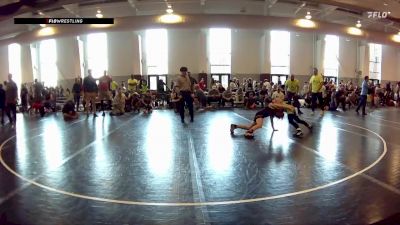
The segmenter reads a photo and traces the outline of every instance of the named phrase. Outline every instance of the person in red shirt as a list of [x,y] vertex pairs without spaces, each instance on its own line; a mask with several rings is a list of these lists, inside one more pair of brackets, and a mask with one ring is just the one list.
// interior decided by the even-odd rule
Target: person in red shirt
[[110,76],[107,75],[107,71],[104,71],[104,75],[99,79],[99,98],[101,102],[101,108],[103,112],[102,116],[105,116],[105,111],[104,113],[105,108],[104,104],[104,100],[108,101],[108,106],[111,106],[111,98],[110,85],[112,80]]
[[199,83],[200,84],[198,84],[201,90],[205,91],[206,87],[206,85],[204,79],[205,78],[202,78]]

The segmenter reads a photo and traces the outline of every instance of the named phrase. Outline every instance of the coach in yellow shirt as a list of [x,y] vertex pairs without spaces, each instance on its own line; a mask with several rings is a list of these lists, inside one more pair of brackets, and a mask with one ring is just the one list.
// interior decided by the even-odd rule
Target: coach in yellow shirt
[[300,90],[300,85],[299,80],[295,79],[294,75],[291,75],[290,78],[285,83],[286,94],[287,100],[288,103],[291,104],[297,108],[299,114],[303,114],[300,109],[300,104],[298,94]]
[[130,79],[128,79],[128,91],[132,93],[133,92],[137,91],[137,88],[138,82],[135,78],[134,80],[134,75],[132,74]]
[[322,89],[324,81],[322,75],[318,73],[318,69],[316,68],[313,69],[313,74],[310,79],[309,83],[310,83],[311,94],[312,100],[311,109],[312,107],[312,113],[313,115],[316,107],[316,103],[317,99],[320,107],[322,111],[321,110],[321,115],[325,114],[324,113],[324,105],[322,93]]

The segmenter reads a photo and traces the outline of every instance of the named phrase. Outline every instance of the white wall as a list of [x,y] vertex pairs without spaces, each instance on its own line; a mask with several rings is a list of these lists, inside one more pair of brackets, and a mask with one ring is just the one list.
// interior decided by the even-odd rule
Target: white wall
[[168,50],[168,60],[169,58],[168,68],[169,74],[179,74],[179,69],[181,66],[185,66],[194,74],[200,72],[200,54],[201,50],[206,48],[204,40],[202,43],[202,30],[184,29],[169,29],[168,32],[168,43],[169,41]]
[[394,48],[390,46],[383,45],[382,48],[382,71],[381,69],[382,75],[381,80],[388,81],[396,81],[400,80],[399,71],[398,69],[397,71],[397,65],[399,61],[398,55],[399,49]]
[[58,79],[61,80],[73,79],[80,76],[81,71],[80,70],[79,51],[78,42],[76,37],[66,37],[64,38],[60,38],[56,39],[57,51],[57,59],[58,75]]
[[339,39],[339,79],[342,78],[356,78],[357,62],[357,42],[358,41],[350,39],[341,37]]
[[260,52],[262,51],[261,46],[261,39],[263,38],[264,32],[261,30],[251,30],[234,29],[232,32],[232,47],[231,66],[233,74],[261,74],[261,67]]
[[7,45],[5,46],[1,46],[0,49],[0,83],[3,83],[3,81],[7,80],[8,75],[9,71],[8,56],[8,47]]
[[20,80],[24,83],[32,83],[34,79],[33,78],[33,73],[32,62],[30,46],[29,44],[24,44],[22,45],[21,46],[21,73],[22,79]]
[[107,33],[108,45],[108,61],[109,63],[108,68],[108,73],[113,76],[124,76],[129,75],[133,73],[139,73],[139,64],[134,62],[139,62],[139,50],[138,39],[137,35],[132,32],[111,32]]
[[290,50],[291,48],[290,57],[290,70],[292,74],[301,75],[309,75],[313,66],[313,34],[309,33],[300,33],[302,34],[292,32],[290,37],[291,43]]

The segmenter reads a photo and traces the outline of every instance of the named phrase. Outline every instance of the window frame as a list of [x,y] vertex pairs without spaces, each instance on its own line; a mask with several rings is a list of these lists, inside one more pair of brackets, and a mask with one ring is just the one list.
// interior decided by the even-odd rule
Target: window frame
[[[370,53],[369,60],[369,77],[375,77],[370,79],[381,81],[380,80],[382,79],[382,46],[381,44],[373,43],[369,43],[369,55]],[[379,72],[372,71],[371,68],[371,64],[376,66],[379,67]],[[376,52],[375,46],[379,46],[380,50],[380,54],[381,53],[379,57],[375,54]],[[374,56],[373,56],[375,60],[373,61],[371,61],[371,52],[372,50],[374,54]],[[372,46],[374,46],[374,50],[373,51],[371,45]],[[374,74],[374,76],[371,75]]]
[[[278,83],[281,79],[279,78],[284,77],[285,77],[285,82],[281,82],[281,85],[285,85],[285,83],[288,79],[289,75],[281,74],[271,74],[270,77],[270,79],[271,77],[270,82],[273,82],[273,77],[278,77]],[[278,84],[277,82],[276,84]]]
[[[224,88],[227,89],[229,86],[230,85],[229,82],[231,79],[231,74],[225,73],[211,73],[213,74],[209,74],[211,75],[211,79],[213,79],[213,75],[214,76],[218,76],[218,80],[215,80],[214,78],[214,81],[221,83]],[[228,76],[228,82],[226,88],[222,83],[222,77],[224,76]]]
[[[290,74],[291,69],[290,65],[291,61],[290,59],[291,53],[290,49],[291,39],[291,35],[290,31],[280,30],[272,30],[269,32],[270,36],[270,59],[274,59],[273,58],[275,57],[272,55],[278,55],[274,52],[273,51],[274,47],[272,46],[277,46],[277,44],[274,44],[273,41],[273,33],[276,32],[286,33],[288,36],[289,43],[283,43],[283,45],[288,45],[288,49],[287,62],[283,63],[275,64],[273,64],[272,60],[270,62],[270,69],[272,74],[277,75],[279,74],[274,72],[274,68],[280,68],[285,69],[287,73],[279,73],[283,75]],[[271,76],[271,80],[272,82],[272,78]]]
[[[160,79],[160,77],[165,77],[165,83],[166,85],[164,87],[164,91],[167,91],[168,81],[168,75],[164,74],[165,75],[148,75],[147,78],[148,86],[149,90],[154,91],[159,91],[157,90],[158,82]],[[155,89],[151,89],[151,77],[156,77],[156,87]]]
[[[210,28],[209,31],[208,43],[209,49],[208,53],[210,73],[213,74],[231,74],[232,72],[232,29],[228,28],[217,27],[213,28]],[[219,46],[219,44],[213,42],[216,42],[214,41],[211,33],[214,32],[218,31],[218,30],[222,32],[223,31],[229,33],[229,37],[227,37],[229,40],[229,50],[223,51],[219,50],[215,50],[214,51],[213,46]],[[217,63],[212,60],[215,58],[219,58],[221,59],[225,57],[230,59],[229,60],[229,64],[223,63]],[[225,71],[224,69],[220,70],[216,70],[214,69],[220,67],[228,67],[230,68]],[[219,56],[221,57],[216,57]]]
[[[145,54],[144,54],[146,58],[145,63],[146,61],[146,73],[148,76],[153,75],[168,74],[169,68],[168,69],[169,59],[169,50],[168,46],[169,42],[168,37],[168,30],[164,28],[159,28],[161,29],[149,29],[145,30]],[[158,62],[154,64],[149,65],[149,61],[153,61],[154,60],[149,60],[149,54],[150,56],[154,53],[150,53],[149,48],[150,45],[149,40],[149,34],[152,30],[154,32],[157,31],[164,33],[165,33],[165,39],[166,37],[165,44],[165,48],[163,53],[165,53],[164,57],[161,58],[165,60],[165,62]],[[152,73],[149,72],[149,68],[155,68],[156,72]],[[140,42],[142,41],[140,38]]]

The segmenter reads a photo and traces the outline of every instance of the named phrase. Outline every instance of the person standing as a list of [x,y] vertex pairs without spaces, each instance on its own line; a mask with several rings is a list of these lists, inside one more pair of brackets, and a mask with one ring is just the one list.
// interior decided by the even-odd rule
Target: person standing
[[26,112],[28,108],[28,90],[25,83],[21,87],[20,97],[21,101],[21,112]]
[[110,76],[107,75],[107,70],[106,72],[105,70],[103,75],[99,80],[99,95],[101,107],[102,112],[103,110],[102,116],[105,116],[105,109],[104,100],[106,100],[108,104],[108,105],[111,109],[111,97],[110,88],[111,80]]
[[362,106],[362,115],[367,115],[365,111],[366,104],[367,100],[368,88],[369,88],[368,84],[369,78],[370,77],[366,76],[365,75],[364,80],[362,83],[362,87],[360,95],[360,98],[358,106],[356,110],[357,114],[359,113],[359,110]]
[[322,75],[318,73],[318,69],[316,68],[313,69],[313,74],[310,79],[309,84],[310,82],[310,88],[312,104],[311,103],[312,113],[313,116],[316,106],[316,102],[318,99],[318,102],[321,108],[321,116],[324,115],[324,103],[322,93],[322,89],[324,81]]
[[18,88],[16,84],[12,79],[12,74],[9,74],[8,77],[8,82],[6,88],[6,103],[7,115],[11,124],[13,128],[16,123],[16,106],[18,98]]
[[92,105],[92,109],[94,118],[95,117],[97,117],[96,110],[96,99],[98,91],[98,87],[97,86],[96,81],[92,76],[91,70],[88,70],[88,76],[84,78],[83,82],[83,86],[84,96],[86,104],[85,110],[87,114],[88,117],[89,115],[89,110],[90,102]]
[[4,125],[4,116],[5,106],[5,102],[6,94],[2,84],[0,84],[0,106],[1,116],[0,114],[1,118],[1,124]]
[[190,122],[194,122],[193,103],[192,91],[193,89],[191,80],[187,72],[189,72],[188,71],[187,67],[181,67],[180,70],[181,74],[177,81],[176,85],[179,89],[180,94],[182,98],[180,104],[179,103],[180,108],[179,110],[181,118],[181,123],[185,123],[184,117],[185,111],[185,104],[186,104],[189,110],[190,115],[191,119]]
[[81,96],[82,86],[81,80],[80,78],[76,78],[72,89],[75,105],[76,103],[76,111],[79,112],[80,100]]

